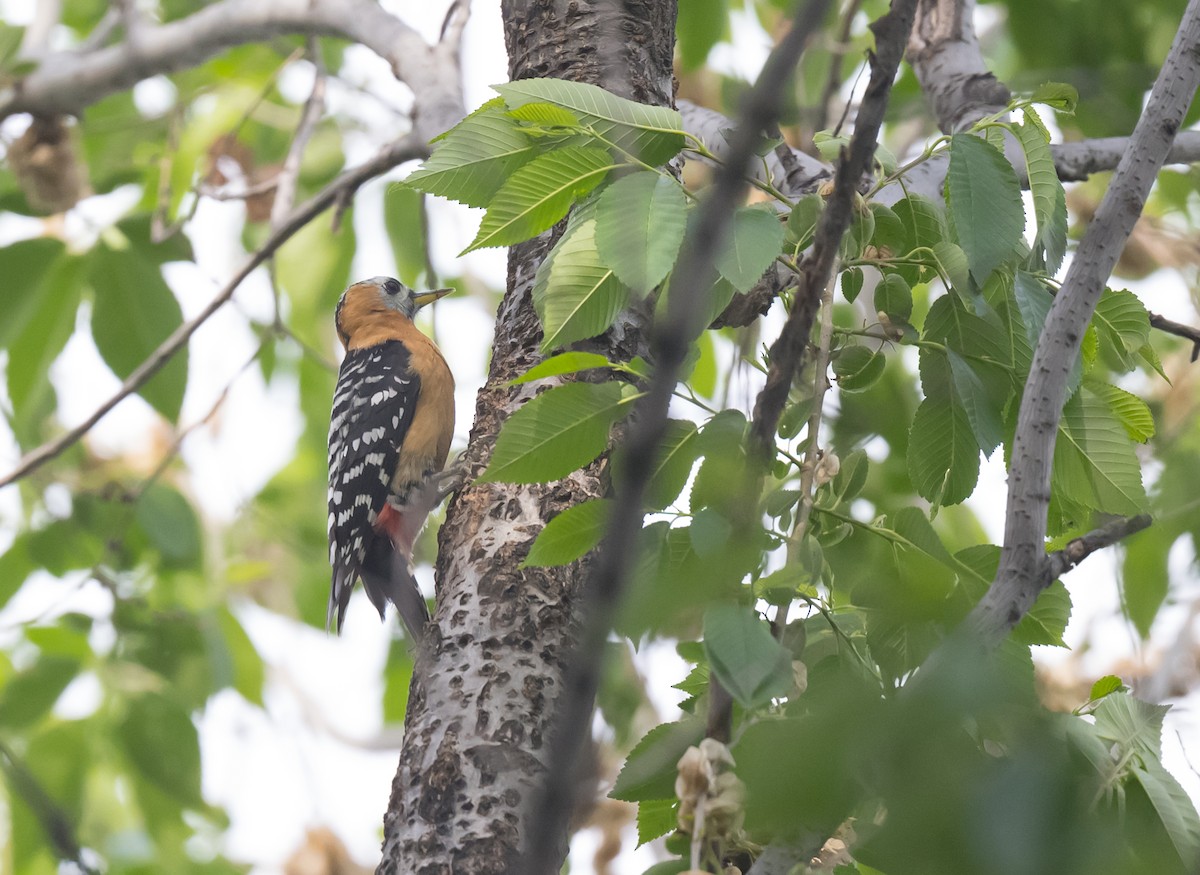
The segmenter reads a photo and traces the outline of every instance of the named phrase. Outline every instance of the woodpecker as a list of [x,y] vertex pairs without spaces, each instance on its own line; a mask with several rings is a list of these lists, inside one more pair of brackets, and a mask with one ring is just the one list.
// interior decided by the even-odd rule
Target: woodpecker
[[337,304],[335,319],[338,336],[346,351],[334,393],[329,436],[328,527],[332,584],[326,622],[340,633],[354,581],[361,577],[366,593],[383,618],[387,600],[395,605],[412,638],[417,641],[430,615],[412,574],[412,544],[436,500],[436,478],[445,466],[454,426],[454,379],[438,347],[412,323],[418,309],[450,292],[449,288],[417,293],[392,277],[375,277],[349,285]]

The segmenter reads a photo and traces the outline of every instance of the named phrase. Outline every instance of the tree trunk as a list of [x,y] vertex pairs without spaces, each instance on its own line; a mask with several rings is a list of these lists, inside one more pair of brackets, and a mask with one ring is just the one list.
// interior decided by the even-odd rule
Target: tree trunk
[[[439,537],[437,608],[413,673],[404,742],[387,812],[380,873],[516,873],[529,825],[528,816],[544,774],[548,734],[579,625],[580,588],[587,575],[587,558],[564,568],[519,568],[544,523],[563,509],[605,494],[604,461],[552,484],[525,486],[486,484],[468,486],[453,499]],[[671,103],[675,0],[504,0],[503,12],[511,78],[557,77],[601,85],[622,96],[659,106]],[[550,234],[510,250],[508,290],[498,310],[489,379],[477,398],[476,416],[465,458],[472,471],[483,470],[503,421],[539,390],[528,385],[510,387],[507,383],[540,361],[541,332],[529,296],[535,272],[551,243]],[[602,338],[588,345],[617,360],[645,353],[643,320],[628,313]],[[568,836],[558,837],[565,858]]]

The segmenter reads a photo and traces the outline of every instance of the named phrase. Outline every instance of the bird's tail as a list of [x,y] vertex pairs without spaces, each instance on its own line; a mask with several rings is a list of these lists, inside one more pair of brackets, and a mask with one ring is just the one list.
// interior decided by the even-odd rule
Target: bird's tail
[[[419,643],[430,617],[426,603],[415,578],[411,561],[400,551],[388,548],[386,557],[380,556],[378,561],[366,563],[361,571],[365,591],[383,619],[388,601],[394,605],[406,628],[410,639]],[[380,539],[383,544],[391,545]]]

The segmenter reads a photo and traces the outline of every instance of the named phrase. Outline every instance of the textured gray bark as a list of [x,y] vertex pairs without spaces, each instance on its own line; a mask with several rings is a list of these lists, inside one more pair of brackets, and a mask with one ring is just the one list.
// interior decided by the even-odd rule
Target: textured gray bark
[[[565,568],[523,569],[518,566],[546,521],[562,509],[602,495],[606,486],[603,461],[553,484],[526,486],[483,484],[468,487],[453,500],[439,535],[437,610],[414,670],[404,742],[388,808],[380,873],[516,873],[525,834],[539,826],[528,822],[529,810],[546,771],[547,735],[579,628],[580,587],[589,567],[586,559]],[[600,84],[625,97],[660,105],[671,102],[675,0],[564,3],[553,0],[509,0],[502,5],[512,79],[549,76]],[[487,382],[479,395],[466,460],[476,470],[485,465],[503,420],[539,390],[531,386],[509,387],[507,383],[540,360],[541,333],[529,298],[534,274],[550,243],[550,234],[510,250],[508,289],[497,315],[492,361]],[[593,347],[618,360],[646,353],[641,324],[630,314]],[[565,858],[567,835],[555,837]]]

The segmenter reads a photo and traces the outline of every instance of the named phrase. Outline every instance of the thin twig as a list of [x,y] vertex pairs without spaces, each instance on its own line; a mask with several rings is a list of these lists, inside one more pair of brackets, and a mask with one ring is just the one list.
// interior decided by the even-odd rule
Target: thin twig
[[604,645],[630,575],[643,516],[643,496],[655,450],[666,428],[668,406],[691,340],[705,326],[696,324],[706,311],[700,299],[708,288],[713,256],[726,236],[733,209],[745,195],[746,178],[762,132],[777,121],[784,86],[812,34],[820,27],[831,0],[813,0],[800,6],[792,29],[772,51],[754,88],[747,94],[727,162],[717,173],[710,196],[702,202],[682,246],[674,287],[683,293],[669,298],[665,322],[654,329],[650,343],[656,367],[645,396],[639,404],[624,447],[626,464],[619,468],[614,483],[616,497],[610,524],[583,594],[583,628],[566,676],[552,733],[542,796],[534,810],[523,871],[538,875],[559,871],[558,848],[573,806],[573,789],[579,785],[581,767],[588,760],[579,753],[588,735]]
[[311,92],[304,106],[290,147],[275,181],[275,196],[271,213],[270,223],[273,228],[285,221],[294,204],[304,150],[324,111],[327,82],[326,72],[316,37],[310,36],[308,40],[308,55],[314,67],[314,80]]
[[770,367],[765,385],[756,402],[751,432],[751,451],[764,467],[773,456],[776,427],[795,375],[800,368],[822,292],[829,283],[841,239],[851,222],[853,197],[859,183],[870,167],[891,90],[914,21],[916,0],[896,0],[890,11],[872,25],[878,49],[870,58],[872,70],[851,142],[838,164],[833,189],[817,226],[813,248],[801,263],[794,305],[787,322],[770,351]]
[[1200,358],[1200,329],[1179,323],[1154,313],[1149,313],[1149,322],[1152,327],[1162,331],[1191,341],[1193,345],[1190,361],[1194,363]]
[[1112,545],[1131,535],[1148,528],[1153,521],[1149,514],[1141,514],[1130,518],[1120,518],[1109,523],[1067,543],[1065,547],[1048,555],[1046,574],[1051,582],[1073,568],[1093,553]]
[[206,320],[230,300],[242,281],[298,231],[335,202],[353,192],[365,182],[401,163],[427,155],[427,144],[418,138],[408,135],[387,146],[372,159],[342,174],[319,193],[299,207],[275,230],[234,276],[196,317],[180,326],[140,365],[125,380],[119,390],[80,424],[27,454],[10,473],[0,478],[0,487],[6,486],[27,475],[60,454],[79,440],[104,416],[123,399],[135,392],[162,368]]
[[15,793],[23,800],[41,826],[52,851],[60,860],[72,862],[88,875],[97,875],[96,869],[84,862],[82,850],[74,834],[74,826],[68,814],[46,791],[36,777],[8,746],[0,742],[0,767],[7,776]]
[[199,428],[211,422],[225,402],[234,384],[262,354],[266,342],[259,344],[255,351],[230,379],[218,395],[215,401],[204,415],[179,431],[159,462],[148,476],[129,493],[128,501],[135,502],[159,479],[179,453],[185,440]]
[[[828,375],[829,357],[833,334],[832,308],[834,280],[832,275],[822,295],[821,310],[821,332],[814,360],[812,407],[807,427],[804,462],[801,468],[800,494],[796,518],[787,546],[787,561],[789,565],[797,563],[813,508],[813,494],[818,464],[821,454],[819,436],[823,415],[823,403],[830,386]],[[790,603],[785,603],[778,608],[773,625],[776,636],[781,641],[786,628]]]
[[819,113],[819,125],[816,130],[823,130],[828,127],[829,109],[834,96],[842,85],[842,65],[850,45],[850,33],[853,21],[861,6],[861,0],[849,0],[843,15],[839,32],[834,46],[831,51],[831,59],[829,73],[817,109]]

